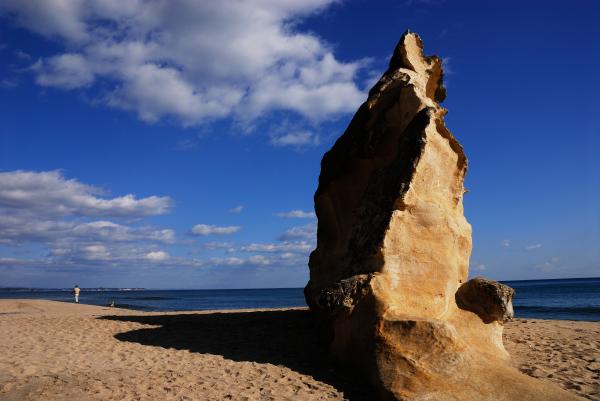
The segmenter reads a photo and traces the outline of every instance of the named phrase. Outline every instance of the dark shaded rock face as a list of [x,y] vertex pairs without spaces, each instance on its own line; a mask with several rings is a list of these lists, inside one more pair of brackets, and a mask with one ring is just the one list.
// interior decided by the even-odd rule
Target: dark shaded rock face
[[467,282],[471,244],[471,227],[464,217],[462,202],[467,161],[462,148],[444,124],[445,109],[438,104],[445,98],[441,60],[434,56],[424,56],[421,38],[407,31],[398,43],[388,69],[369,93],[368,99],[358,110],[344,133],[323,157],[318,189],[315,194],[315,208],[318,219],[317,246],[309,258],[310,279],[305,289],[307,303],[318,320],[332,361],[370,380],[379,391],[377,398],[384,400],[428,400],[432,401],[505,400],[558,401],[577,399],[564,391],[522,375],[507,364],[508,356],[502,344],[502,324],[511,314],[511,290],[500,284],[478,279]]
[[458,290],[456,294],[456,302],[459,308],[471,311],[475,313],[481,318],[484,323],[490,323],[494,321],[504,322],[513,318],[514,314],[512,303],[512,299],[515,293],[515,289],[497,282],[480,277],[476,277],[462,285]]

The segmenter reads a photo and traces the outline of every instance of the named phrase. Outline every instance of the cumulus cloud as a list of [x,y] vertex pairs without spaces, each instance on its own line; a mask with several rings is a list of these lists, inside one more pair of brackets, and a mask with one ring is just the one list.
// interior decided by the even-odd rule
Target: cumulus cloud
[[213,250],[224,249],[230,251],[234,251],[235,249],[233,243],[229,242],[208,242],[203,244],[202,245],[203,248],[209,250]]
[[[166,197],[107,196],[101,189],[74,179],[68,179],[59,171],[37,172],[12,171],[0,174],[0,245],[3,249],[16,250],[15,255],[3,254],[0,258],[0,265],[4,269],[31,267],[42,267],[50,269],[76,269],[133,268],[149,266],[184,266],[196,268],[229,267],[264,269],[306,266],[308,252],[314,248],[315,224],[290,228],[283,236],[281,242],[267,243],[252,243],[237,247],[232,242],[208,242],[202,245],[201,251],[221,252],[220,257],[186,257],[171,255],[167,247],[172,244],[179,243],[174,230],[150,226],[143,221],[146,216],[162,214],[170,210],[172,201]],[[196,235],[223,235],[237,233],[242,227],[198,224],[191,231]],[[291,211],[290,217],[308,217],[309,212]],[[37,254],[32,258],[22,258],[23,254]]]
[[309,211],[296,210],[292,210],[288,212],[282,212],[276,213],[276,216],[286,218],[310,218],[308,219],[316,218],[315,212]]
[[94,244],[81,247],[83,251],[89,260],[105,260],[110,259],[111,255],[105,246],[101,244]]
[[542,244],[538,243],[536,244],[532,244],[525,247],[525,250],[530,251],[542,248]]
[[170,229],[158,229],[146,226],[134,227],[103,220],[87,222],[77,221],[70,221],[59,219],[50,219],[46,217],[40,216],[44,220],[35,218],[33,213],[27,212],[14,215],[8,215],[0,214],[0,243],[11,244],[19,244],[29,242],[55,243],[91,241],[109,241],[113,242],[142,241],[154,241],[166,243],[175,243],[175,232]]
[[84,57],[78,54],[63,54],[58,56],[52,57],[43,62],[39,61],[32,65],[31,69],[37,73],[36,82],[43,86],[59,87],[65,89],[73,89],[87,86],[94,81],[93,67],[89,65],[89,61]]
[[271,259],[263,255],[254,255],[248,258],[248,262],[254,265],[269,265],[272,263]]
[[[211,242],[203,244],[203,248],[213,251],[223,250],[232,256],[220,257],[214,257],[206,259],[197,259],[192,262],[192,265],[197,267],[238,266],[262,269],[267,267],[271,268],[288,267],[305,267],[308,261],[308,255],[315,247],[315,239],[314,232],[317,227],[313,224],[304,226],[294,227],[285,232],[280,238],[281,242],[253,243],[242,245],[236,247],[231,242]],[[254,254],[250,256],[244,256],[244,254]]]
[[147,216],[165,214],[170,210],[172,203],[171,198],[154,196],[138,199],[132,194],[107,199],[102,197],[104,192],[99,188],[82,183],[74,179],[66,179],[60,171],[35,172],[31,171],[13,171],[0,173],[0,207],[7,209],[25,210],[40,215],[59,215],[133,217]]
[[[17,250],[14,255],[2,254],[0,265],[6,268],[29,266],[43,266],[54,269],[124,267],[131,268],[150,265],[183,266],[202,268],[218,267],[271,268],[305,266],[308,254],[314,247],[316,232],[316,223],[290,228],[280,238],[281,242],[265,243],[253,243],[237,246],[230,242],[208,242],[201,245],[204,250],[222,253],[221,257],[195,258],[170,255],[167,246],[178,243],[175,230],[145,224],[144,217],[163,214],[170,210],[172,202],[170,198],[154,196],[139,198],[133,195],[119,196],[107,196],[105,191],[92,185],[66,177],[59,171],[35,172],[12,171],[0,173],[0,245],[10,250]],[[199,224],[192,228],[192,234],[203,236],[232,234],[240,230],[241,226],[223,226]],[[280,214],[285,217],[308,218],[314,217],[312,213],[298,210]],[[33,259],[20,257],[22,250],[36,255]]]
[[47,256],[46,261],[50,266],[55,266],[76,268],[87,267],[132,267],[148,265],[149,262],[153,264],[177,264],[179,260],[170,256],[168,252],[156,249],[143,242],[120,243],[116,242],[104,241],[106,242],[86,243],[60,243],[59,246],[52,248],[50,252]]
[[262,255],[254,255],[247,257],[239,257],[235,256],[227,257],[219,257],[202,260],[197,260],[190,265],[198,267],[236,267],[261,268],[269,266],[273,268],[301,266],[305,266],[306,262],[306,256],[287,252],[289,253]]
[[192,229],[192,234],[201,236],[214,235],[227,235],[235,233],[241,230],[241,226],[220,226],[201,224],[196,224]]
[[240,247],[240,251],[247,252],[266,252],[270,253],[281,252],[301,252],[306,253],[313,249],[313,245],[305,241],[299,241],[297,242],[267,243],[253,243],[246,245]]
[[317,227],[315,223],[311,223],[306,225],[293,227],[289,229],[279,237],[279,241],[294,241],[303,239],[308,240],[315,240]]
[[294,227],[288,230],[279,238],[280,242],[266,243],[253,243],[242,245],[232,251],[243,253],[254,253],[255,255],[248,257],[241,257],[240,259],[244,260],[243,265],[248,266],[252,266],[260,269],[268,266],[275,267],[305,267],[308,261],[308,254],[315,248],[316,228],[316,224],[311,224],[304,226]]
[[248,261],[242,258],[231,256],[233,257],[221,258],[211,258],[207,260],[197,261],[197,266],[240,266],[246,264]]
[[505,240],[502,240],[501,245],[504,247],[510,247],[511,245],[511,240],[507,239],[503,239]]
[[[170,210],[172,201],[169,197],[152,196],[139,199],[132,195],[109,197],[100,189],[73,179],[68,179],[59,171],[35,172],[25,171],[0,172],[0,244],[15,247],[25,245],[46,248],[48,253],[44,262],[61,266],[105,263],[117,261],[143,260],[154,243],[171,244],[176,242],[175,232],[171,229],[158,228],[142,224],[140,220],[147,216],[164,214]],[[111,222],[111,217],[119,220]]]
[[[42,58],[32,66],[38,84],[68,90],[97,86],[108,89],[102,100],[107,105],[135,112],[143,120],[152,122],[165,117],[174,118],[187,125],[197,124],[207,120],[232,116],[244,119],[252,119],[272,110],[292,111],[316,121],[354,110],[366,96],[356,84],[357,73],[365,64],[364,60],[345,62],[338,60],[328,44],[314,34],[302,31],[295,22],[332,4],[336,0],[258,0],[221,2],[184,0],[172,1],[150,0],[47,0],[41,4],[34,0],[2,0],[0,9],[20,26],[64,44],[65,51]],[[291,134],[275,141],[283,145],[289,142],[314,142],[317,138]]]
[[145,255],[146,259],[147,259],[154,262],[158,262],[168,260],[170,256],[167,252],[163,251],[152,251],[150,252],[149,252]]
[[31,262],[30,260],[16,258],[10,257],[0,257],[0,266],[5,265],[9,266],[22,265],[27,264]]
[[320,141],[319,136],[307,131],[303,131],[299,132],[290,133],[283,135],[279,136],[275,136],[271,138],[270,143],[275,146],[282,147],[295,147],[314,146],[319,145]]

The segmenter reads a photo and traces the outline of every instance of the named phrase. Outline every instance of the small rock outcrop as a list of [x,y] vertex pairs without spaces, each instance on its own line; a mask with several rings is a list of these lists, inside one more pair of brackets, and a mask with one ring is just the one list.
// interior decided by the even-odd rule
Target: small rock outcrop
[[438,104],[446,97],[441,59],[424,55],[422,42],[418,35],[408,32],[402,36],[395,50],[388,69],[372,89],[367,100],[356,113],[346,131],[323,157],[318,189],[315,194],[315,207],[318,218],[317,247],[310,256],[310,279],[305,289],[307,303],[318,318],[331,360],[368,379],[378,389],[380,400],[496,400],[564,401],[578,398],[556,387],[525,376],[510,366],[502,341],[503,322],[512,315],[511,288],[483,279],[467,280],[471,245],[471,227],[464,217],[462,203],[467,160],[460,145],[444,124],[445,109]]
[[477,277],[461,285],[456,293],[456,303],[459,308],[476,313],[484,323],[491,323],[495,321],[503,322],[510,320],[514,317],[514,313],[512,305],[512,301],[515,291],[513,288],[491,280],[481,277]]

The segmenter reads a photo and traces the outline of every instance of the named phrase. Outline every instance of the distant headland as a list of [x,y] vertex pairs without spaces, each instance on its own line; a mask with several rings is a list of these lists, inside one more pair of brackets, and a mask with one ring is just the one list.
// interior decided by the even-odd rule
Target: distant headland
[[[55,292],[67,291],[71,291],[73,288],[49,288],[27,287],[0,287],[0,291],[13,292],[50,292],[57,291]],[[98,287],[93,288],[81,288],[82,291],[93,292],[118,291],[143,291],[147,288],[116,288]]]

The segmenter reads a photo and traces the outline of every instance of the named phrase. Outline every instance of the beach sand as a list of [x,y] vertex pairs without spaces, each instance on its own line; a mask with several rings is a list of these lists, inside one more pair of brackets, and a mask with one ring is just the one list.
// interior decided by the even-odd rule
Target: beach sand
[[[136,311],[36,300],[0,300],[0,400],[81,400],[342,400],[374,400],[372,390],[358,379],[349,377],[325,365],[308,311],[303,309],[181,313],[145,313]],[[530,320],[519,319],[506,325],[506,342],[515,366],[526,373],[557,384],[573,392],[593,400],[600,400],[600,323]]]
[[516,319],[506,325],[504,334],[506,350],[512,355],[512,364],[524,373],[536,378],[555,383],[567,390],[589,399],[600,401],[600,322],[586,322],[551,320],[525,319]]

